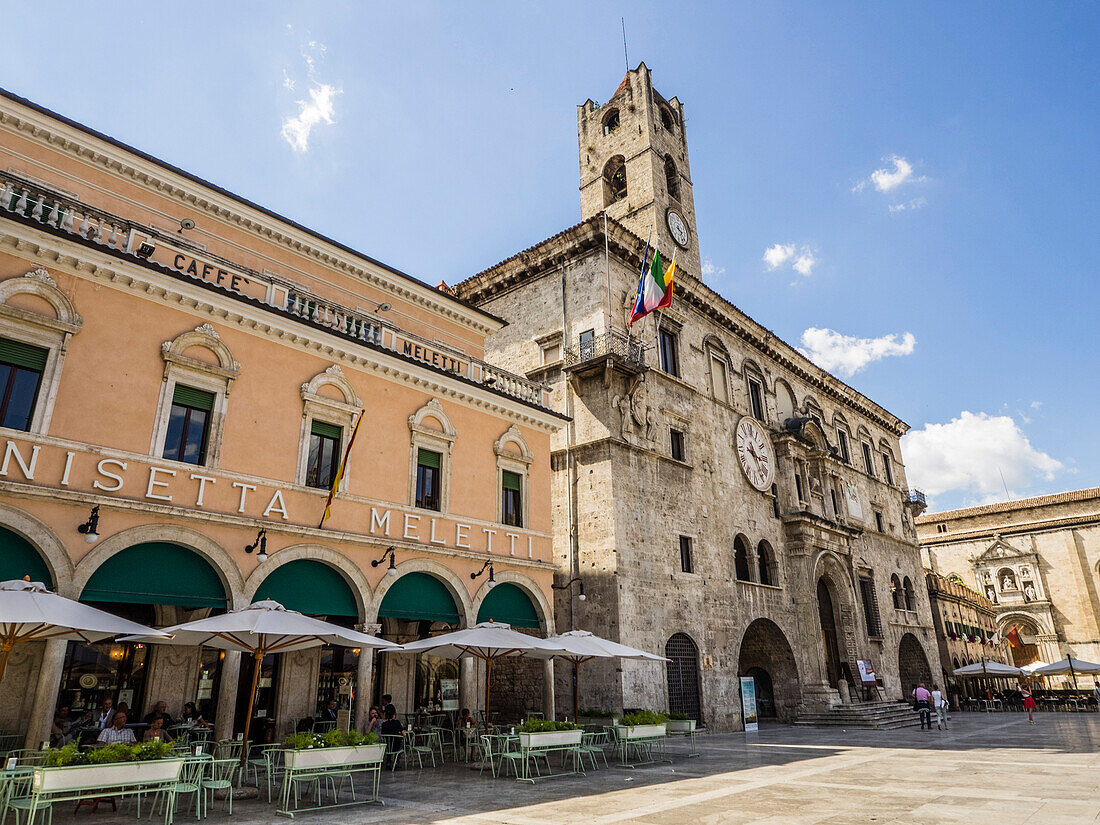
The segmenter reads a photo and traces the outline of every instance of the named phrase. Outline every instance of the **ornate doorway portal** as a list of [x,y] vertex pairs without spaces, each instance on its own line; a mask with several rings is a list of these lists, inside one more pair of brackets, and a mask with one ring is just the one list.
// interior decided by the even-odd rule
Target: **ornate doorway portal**
[[835,612],[829,586],[824,577],[820,577],[817,584],[817,596],[827,679],[830,686],[838,687],[840,672],[840,656]]

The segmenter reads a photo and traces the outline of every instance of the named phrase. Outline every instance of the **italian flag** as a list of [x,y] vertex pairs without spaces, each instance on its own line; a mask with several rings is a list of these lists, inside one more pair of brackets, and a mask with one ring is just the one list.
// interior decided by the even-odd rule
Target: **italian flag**
[[663,266],[658,248],[654,254],[652,262],[647,271],[645,264],[645,254],[643,254],[642,274],[639,283],[636,299],[628,325],[652,312],[653,310],[670,306],[673,292],[673,282],[675,270],[675,254],[666,271]]

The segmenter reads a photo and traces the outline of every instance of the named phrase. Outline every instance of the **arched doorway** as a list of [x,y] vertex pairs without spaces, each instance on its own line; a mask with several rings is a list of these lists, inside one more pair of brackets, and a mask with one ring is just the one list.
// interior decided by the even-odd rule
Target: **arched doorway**
[[915,636],[907,632],[902,638],[899,647],[899,675],[901,680],[902,698],[907,700],[918,683],[923,682],[928,686],[932,680],[932,672],[923,648]]
[[795,706],[802,700],[796,662],[791,648],[781,629],[771,620],[761,618],[753,621],[746,630],[740,646],[738,670],[741,676],[751,676],[755,679],[758,715],[764,718],[776,718],[782,721],[790,721]]
[[[361,651],[357,648],[326,645],[315,651],[302,651],[290,658],[277,654],[266,655],[262,663],[255,703],[257,709],[267,709],[269,716],[276,718],[312,716],[317,718],[330,701],[336,701],[338,710],[351,710],[354,706],[354,694]],[[276,567],[260,583],[251,601],[273,600],[292,610],[353,630],[360,620],[360,607],[351,586],[336,568],[322,561],[311,559],[296,559]],[[315,694],[305,698],[296,690],[296,704],[292,707],[279,700],[279,683],[290,684],[306,676],[311,677],[314,664],[317,668]],[[242,730],[255,660],[246,657],[243,661],[238,696],[238,716]],[[290,666],[290,670],[280,673],[282,666]]]
[[[527,711],[541,711],[544,706],[545,682],[545,666],[543,661],[524,657],[508,657],[498,660],[493,664],[490,703],[495,716],[499,711],[501,718],[522,719]],[[541,624],[536,608],[527,592],[515,583],[501,582],[487,593],[478,609],[477,622],[497,621],[509,624],[516,630],[540,637]]]
[[1017,617],[1012,617],[1004,620],[999,634],[1009,642],[1008,646],[1011,652],[1012,664],[1017,667],[1022,667],[1040,661],[1040,654],[1037,642],[1038,628],[1028,620]]
[[838,622],[830,587],[825,577],[820,577],[817,583],[817,593],[818,609],[822,640],[823,652],[826,668],[826,677],[830,686],[837,688],[842,674],[840,651],[837,633]]
[[[205,718],[213,720],[224,652],[212,649],[114,642],[86,645],[72,641],[67,647],[58,702],[69,703],[73,716],[99,706],[109,696],[117,707],[124,701],[129,707],[131,721],[139,721],[157,701],[167,701],[170,713],[177,715],[185,701],[195,701]],[[205,558],[189,547],[169,542],[147,542],[129,546],[106,559],[89,577],[79,600],[111,613],[150,626],[165,626],[227,610],[226,588],[216,569]]]
[[665,655],[670,661],[666,665],[669,711],[684,714],[702,724],[701,700],[699,682],[698,650],[692,639],[684,633],[676,633],[666,642]]

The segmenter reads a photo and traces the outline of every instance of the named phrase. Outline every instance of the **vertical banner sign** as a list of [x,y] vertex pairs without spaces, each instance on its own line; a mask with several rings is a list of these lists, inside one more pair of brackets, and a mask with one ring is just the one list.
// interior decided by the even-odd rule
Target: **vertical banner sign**
[[459,680],[455,679],[440,679],[441,691],[441,703],[443,711],[455,711],[459,710]]
[[742,712],[745,732],[758,731],[758,719],[756,703],[755,683],[753,677],[740,677]]

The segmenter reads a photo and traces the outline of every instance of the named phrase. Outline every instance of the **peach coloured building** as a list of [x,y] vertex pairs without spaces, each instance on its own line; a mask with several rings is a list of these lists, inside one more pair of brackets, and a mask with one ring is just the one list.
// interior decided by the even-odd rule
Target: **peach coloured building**
[[[543,634],[553,633],[549,444],[564,419],[551,410],[545,387],[483,362],[484,340],[505,322],[435,288],[167,164],[5,92],[0,108],[0,579],[32,577],[60,593],[147,624],[165,626],[270,598],[292,609],[402,642],[492,617]],[[1,688],[0,729],[19,731],[31,745],[46,738],[55,707],[67,703],[75,716],[109,698],[127,702],[141,718],[163,699],[173,717],[191,700],[223,736],[241,728],[252,663],[215,650],[113,643],[90,646],[52,641],[13,650]],[[479,706],[475,666],[427,657],[326,648],[268,658],[262,664],[256,708],[261,731],[279,735],[332,699],[364,720],[367,706],[389,692],[398,708]],[[547,664],[494,668],[494,707],[509,712],[554,707]],[[330,486],[360,415],[363,420],[328,520],[319,528]]]

